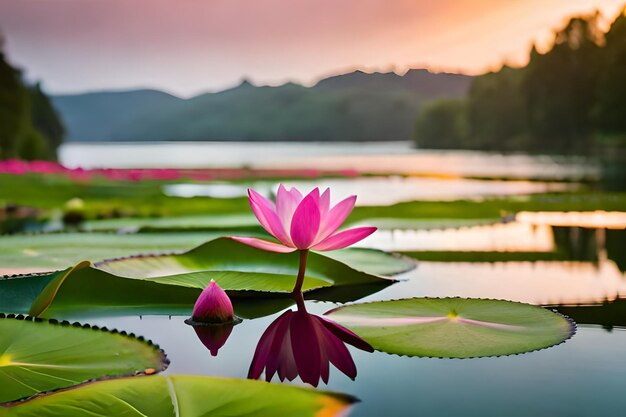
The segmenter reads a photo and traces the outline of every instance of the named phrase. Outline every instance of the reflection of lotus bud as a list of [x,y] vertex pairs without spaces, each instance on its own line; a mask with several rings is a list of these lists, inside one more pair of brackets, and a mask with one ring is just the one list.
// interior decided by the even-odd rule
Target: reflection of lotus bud
[[191,320],[195,323],[220,323],[233,322],[235,318],[233,307],[231,302],[225,291],[212,279],[210,284],[204,289],[195,304],[193,311]]
[[212,356],[217,356],[218,351],[226,342],[232,331],[234,324],[232,323],[225,323],[227,324],[203,325],[197,325],[193,327],[199,339],[210,352]]

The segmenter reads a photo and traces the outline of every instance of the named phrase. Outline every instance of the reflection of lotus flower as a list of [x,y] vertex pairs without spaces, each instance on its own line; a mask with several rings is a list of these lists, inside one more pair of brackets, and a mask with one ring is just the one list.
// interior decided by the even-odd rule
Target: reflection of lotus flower
[[276,372],[281,381],[295,379],[299,374],[303,382],[318,386],[320,378],[326,383],[328,383],[330,363],[350,378],[355,379],[357,372],[356,367],[344,342],[371,353],[373,349],[369,344],[347,329],[325,318],[310,314],[300,309],[296,311],[287,311],[274,321],[263,334],[257,346],[247,378],[258,379],[265,367],[265,377],[268,382]]
[[231,302],[225,291],[212,279],[210,284],[204,289],[194,305],[191,321],[193,324],[200,323],[222,323],[231,322],[235,320],[234,310]]
[[294,251],[311,249],[321,251],[335,250],[347,247],[365,238],[375,231],[376,227],[360,227],[337,232],[338,229],[353,209],[357,196],[347,198],[331,208],[330,203],[330,189],[320,195],[318,187],[304,197],[296,188],[287,189],[280,184],[275,204],[253,190],[249,189],[249,200],[253,211],[262,226],[277,239],[282,243],[280,244],[254,238],[236,237],[234,239],[254,247],[268,251],[285,253]]
[[198,337],[203,344],[210,352],[212,356],[217,356],[218,350],[225,344],[231,333],[234,326],[233,322],[229,323],[208,325],[194,325],[193,327]]

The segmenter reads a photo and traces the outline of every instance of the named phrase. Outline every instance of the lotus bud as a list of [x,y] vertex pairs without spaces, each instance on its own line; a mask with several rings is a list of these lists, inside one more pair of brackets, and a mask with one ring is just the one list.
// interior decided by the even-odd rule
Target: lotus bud
[[85,220],[85,208],[84,201],[79,198],[72,198],[65,203],[64,208],[63,221],[66,225],[71,226],[77,226]]
[[195,324],[206,323],[215,324],[231,322],[235,321],[234,309],[228,296],[224,290],[212,279],[210,283],[202,292],[194,305],[191,321]]

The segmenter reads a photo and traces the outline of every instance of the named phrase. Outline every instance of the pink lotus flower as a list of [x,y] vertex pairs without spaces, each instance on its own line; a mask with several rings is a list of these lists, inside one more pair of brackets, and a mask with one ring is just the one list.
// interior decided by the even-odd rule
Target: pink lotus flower
[[234,309],[228,296],[224,290],[212,279],[210,284],[202,291],[194,306],[190,324],[211,323],[225,323],[235,321]]
[[373,348],[365,341],[349,330],[325,318],[311,314],[302,309],[296,311],[288,310],[280,316],[266,329],[257,346],[248,374],[248,378],[258,380],[265,368],[265,379],[269,382],[276,372],[281,381],[287,380],[292,381],[299,375],[304,383],[308,383],[316,387],[321,379],[328,384],[330,363],[350,378],[354,380],[357,374],[356,366],[345,344],[346,343],[365,351],[372,352]]
[[356,195],[347,198],[331,208],[330,203],[330,190],[326,189],[321,195],[317,187],[304,197],[295,187],[288,190],[280,184],[275,204],[252,189],[248,190],[250,204],[255,215],[264,228],[282,243],[276,243],[255,238],[245,237],[233,237],[233,239],[262,250],[284,253],[311,249],[319,251],[326,251],[344,248],[353,244],[372,234],[377,229],[373,227],[360,227],[337,232],[339,228],[353,209],[356,201]]

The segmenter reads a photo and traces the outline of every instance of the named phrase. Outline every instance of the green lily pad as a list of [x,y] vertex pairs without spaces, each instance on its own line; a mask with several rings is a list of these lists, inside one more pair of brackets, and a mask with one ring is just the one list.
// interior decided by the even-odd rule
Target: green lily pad
[[190,417],[228,417],[232,416],[247,417],[265,416],[280,417],[327,417],[346,415],[347,408],[357,400],[347,395],[278,384],[271,384],[259,381],[183,375],[125,378],[98,382],[39,397],[7,407],[0,407],[0,417],[67,417],[69,410],[74,417],[111,416]]
[[408,218],[391,217],[387,218],[377,217],[365,218],[358,221],[350,226],[373,226],[377,227],[381,230],[426,230],[449,229],[469,227],[485,225],[492,225],[503,221],[498,217],[494,218],[474,219],[436,218],[416,218],[412,217]]
[[149,342],[122,333],[75,324],[38,320],[27,317],[0,314],[0,396],[0,403],[13,401],[43,392],[67,387],[98,378],[125,376],[140,373],[152,373],[160,371],[167,367],[168,362],[163,352],[156,346]]
[[426,357],[465,358],[517,354],[545,348],[561,343],[573,335],[575,331],[574,323],[564,316],[538,306],[502,300],[451,298],[414,298],[409,299],[356,304],[338,308],[326,313],[329,318],[345,326],[367,341],[377,350],[393,354]]
[[89,259],[95,262],[107,259],[142,253],[170,252],[188,250],[209,240],[219,237],[224,233],[192,232],[181,232],[175,233],[134,234],[96,233],[53,233],[32,235],[28,234],[22,234],[0,236],[0,269],[33,270],[46,271],[58,269],[64,269],[85,259]]
[[[159,253],[189,250],[210,240],[218,238],[224,233],[195,232],[145,233],[124,234],[102,233],[57,233],[33,235],[20,235],[0,236],[0,276],[3,270],[20,270],[25,272],[64,269],[69,265],[74,265],[86,258],[96,263],[103,260],[145,253]],[[342,250],[324,253],[324,255],[340,261],[362,271],[384,275],[393,275],[412,269],[416,264],[409,259],[374,249],[349,248]],[[253,234],[245,233],[245,235],[267,236],[266,233]]]
[[335,251],[325,252],[324,255],[331,258],[352,266],[356,269],[375,274],[391,276],[407,272],[415,268],[417,264],[413,259],[397,254],[385,252],[380,250],[365,248],[351,248]]
[[562,251],[544,252],[507,252],[485,251],[408,251],[401,253],[406,256],[421,261],[448,262],[526,262],[571,260],[570,256]]
[[84,225],[85,229],[91,231],[114,231],[127,228],[143,231],[182,231],[186,230],[205,231],[242,230],[262,230],[258,221],[250,211],[246,213],[236,214],[173,216],[154,218],[127,218],[96,220],[87,221]]
[[[28,314],[35,316],[61,316],[69,311],[91,311],[95,313],[99,308],[109,314],[114,314],[117,309],[128,312],[130,308],[145,314],[172,314],[165,306],[175,309],[191,308],[201,292],[213,279],[224,289],[231,292],[242,291],[289,293],[293,287],[294,277],[289,275],[264,273],[251,273],[232,271],[206,271],[150,278],[131,278],[117,276],[94,267],[90,262],[84,261],[71,268],[53,274],[53,278],[32,303]],[[304,291],[332,285],[329,281],[307,277],[303,286]]]
[[[226,238],[220,238],[206,243],[185,253],[162,255],[146,255],[108,260],[94,265],[87,261],[82,262],[71,268],[46,274],[38,274],[0,279],[0,309],[13,312],[28,312],[32,315],[60,316],[69,311],[88,311],[94,315],[100,309],[110,314],[118,310],[133,310],[142,314],[171,314],[172,309],[183,309],[192,306],[201,290],[213,279],[233,296],[253,295],[261,293],[289,294],[293,287],[298,267],[298,254],[280,254],[265,252]],[[371,284],[390,285],[394,280],[357,270],[341,262],[321,254],[310,253],[304,287],[305,291],[327,287],[358,286]],[[386,256],[391,260],[391,256],[378,254],[380,259]]]
[[[228,238],[219,238],[203,244],[185,253],[169,255],[140,256],[108,260],[98,263],[96,267],[119,276],[138,278],[150,278],[166,275],[173,275],[212,270],[283,274],[295,277],[298,271],[299,256],[296,252],[285,254],[267,252],[251,247]],[[380,282],[382,277],[359,271],[343,263],[318,253],[311,253],[308,259],[307,268],[307,276],[328,280],[335,285],[348,285]]]

